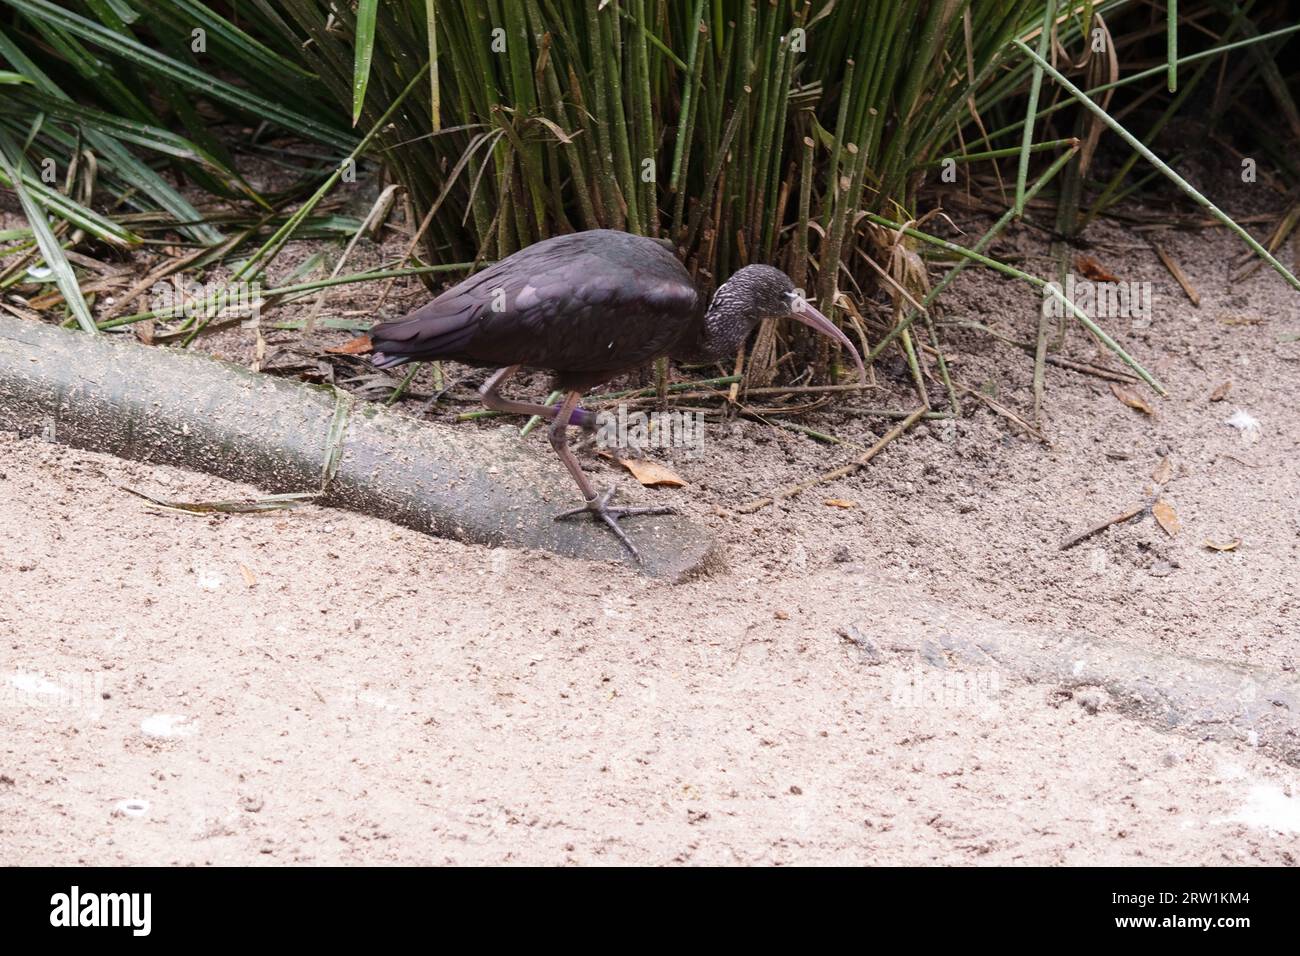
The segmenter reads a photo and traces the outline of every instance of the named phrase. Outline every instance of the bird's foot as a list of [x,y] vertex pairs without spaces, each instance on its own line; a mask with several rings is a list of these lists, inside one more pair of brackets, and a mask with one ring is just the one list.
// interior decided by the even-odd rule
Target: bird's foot
[[635,560],[640,561],[640,554],[622,529],[618,522],[620,518],[643,515],[659,515],[676,513],[674,508],[665,506],[611,506],[609,503],[616,489],[612,486],[606,491],[588,500],[584,506],[556,515],[554,520],[563,520],[586,514],[590,514],[602,521],[608,526],[632,555]]

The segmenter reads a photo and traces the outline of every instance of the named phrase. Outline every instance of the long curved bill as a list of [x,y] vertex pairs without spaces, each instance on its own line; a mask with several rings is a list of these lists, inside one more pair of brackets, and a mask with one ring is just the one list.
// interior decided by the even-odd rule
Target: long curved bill
[[866,386],[867,378],[863,362],[857,350],[850,339],[827,318],[798,293],[791,293],[792,309],[792,316],[795,320],[836,341],[851,355],[858,371],[861,384]]

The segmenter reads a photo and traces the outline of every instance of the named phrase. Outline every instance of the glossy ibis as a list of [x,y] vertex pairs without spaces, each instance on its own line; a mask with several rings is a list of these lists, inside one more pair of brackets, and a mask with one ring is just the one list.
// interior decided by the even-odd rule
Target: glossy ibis
[[[847,337],[797,293],[787,274],[766,265],[745,266],[718,288],[707,308],[686,270],[664,242],[619,231],[593,230],[558,236],[530,246],[468,278],[401,320],[379,324],[370,331],[374,364],[384,369],[415,360],[448,359],[473,366],[497,368],[480,389],[484,404],[499,411],[550,419],[550,442],[584,496],[584,506],[557,516],[556,520],[589,513],[606,524],[638,560],[638,552],[619,525],[619,517],[672,512],[665,507],[616,507],[609,504],[615,488],[597,494],[568,446],[567,426],[595,427],[595,415],[577,406],[582,392],[664,355],[698,363],[732,357],[762,318],[793,318],[836,340],[848,351],[865,381],[862,360]],[[563,400],[549,406],[510,400],[498,394],[502,384],[522,366],[550,371]]]

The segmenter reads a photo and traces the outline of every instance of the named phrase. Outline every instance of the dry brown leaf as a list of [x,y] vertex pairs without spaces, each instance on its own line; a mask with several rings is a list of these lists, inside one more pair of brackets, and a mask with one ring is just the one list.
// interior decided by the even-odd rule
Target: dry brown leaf
[[1224,382],[1219,385],[1209,394],[1209,402],[1216,402],[1224,400],[1231,390],[1232,383],[1230,380]]
[[326,353],[341,354],[363,354],[370,351],[372,347],[372,342],[369,335],[362,335],[337,346],[325,349]]
[[1078,255],[1075,264],[1077,271],[1086,278],[1093,281],[1116,282],[1120,281],[1117,277],[1110,273],[1093,257],[1086,255]]
[[1160,500],[1152,504],[1152,512],[1156,520],[1163,530],[1171,537],[1175,537],[1181,529],[1181,523],[1173,507],[1164,501]]
[[824,500],[824,505],[838,508],[847,509],[857,508],[857,501],[835,498]]
[[1111,383],[1110,388],[1115,397],[1126,405],[1147,415],[1154,416],[1155,412],[1152,406],[1139,394],[1119,384]]
[[1168,482],[1172,476],[1172,464],[1169,456],[1165,456],[1157,466],[1152,475],[1153,480],[1158,484],[1162,485]]
[[644,486],[661,486],[684,487],[687,483],[670,469],[663,465],[653,461],[644,459],[626,459],[621,457],[614,459],[624,467]]
[[1229,541],[1222,543],[1206,539],[1204,546],[1210,549],[1221,552],[1226,552],[1235,550],[1241,545],[1241,538],[1234,538]]
[[239,567],[240,572],[247,587],[251,588],[257,585],[257,580],[252,570],[245,565],[241,563]]

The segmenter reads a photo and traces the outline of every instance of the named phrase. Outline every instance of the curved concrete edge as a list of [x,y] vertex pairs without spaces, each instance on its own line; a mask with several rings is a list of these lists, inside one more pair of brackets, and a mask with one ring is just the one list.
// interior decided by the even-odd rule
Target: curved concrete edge
[[[42,433],[63,444],[131,459],[179,466],[258,486],[269,492],[315,492],[325,488],[321,503],[387,519],[425,533],[477,544],[541,549],[576,558],[616,562],[676,582],[707,572],[721,558],[715,541],[706,531],[678,515],[634,517],[624,523],[644,559],[638,565],[609,532],[590,520],[552,521],[554,514],[581,504],[567,473],[549,450],[519,439],[517,429],[503,428],[491,432],[421,423],[331,389],[279,379],[196,354],[141,345],[118,336],[93,336],[0,315],[0,429]],[[662,501],[652,491],[622,486],[629,500]]]
[[1161,730],[1197,739],[1241,742],[1291,766],[1300,766],[1300,679],[1287,673],[1183,655],[1112,637],[1078,631],[1035,632],[991,621],[974,621],[933,607],[918,607],[915,615],[923,621],[891,622],[886,633],[880,624],[862,620],[842,629],[841,636],[864,664],[884,663],[886,656],[910,658],[926,667],[992,673],[1028,683],[1053,685],[1070,691],[1080,702],[1103,707]]

